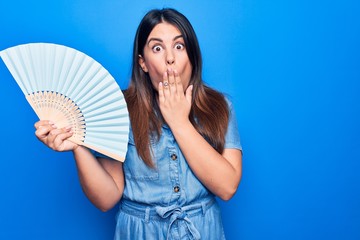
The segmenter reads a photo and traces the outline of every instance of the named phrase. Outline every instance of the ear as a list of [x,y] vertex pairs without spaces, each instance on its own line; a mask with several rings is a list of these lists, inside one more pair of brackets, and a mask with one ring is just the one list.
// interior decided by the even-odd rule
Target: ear
[[140,66],[144,72],[148,72],[148,70],[146,66],[144,58],[140,55],[138,55],[139,59],[138,58],[138,62]]

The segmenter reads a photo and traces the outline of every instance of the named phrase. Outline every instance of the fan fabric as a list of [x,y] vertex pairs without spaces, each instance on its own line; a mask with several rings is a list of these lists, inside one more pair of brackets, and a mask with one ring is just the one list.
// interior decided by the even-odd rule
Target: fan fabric
[[115,80],[105,68],[92,58],[75,49],[61,45],[49,43],[31,43],[11,47],[0,52],[0,56],[21,89],[29,103],[40,120],[52,120],[58,128],[71,126],[74,133],[69,140],[99,152],[120,161],[124,161],[127,149],[129,130],[129,117],[126,103],[121,90]]

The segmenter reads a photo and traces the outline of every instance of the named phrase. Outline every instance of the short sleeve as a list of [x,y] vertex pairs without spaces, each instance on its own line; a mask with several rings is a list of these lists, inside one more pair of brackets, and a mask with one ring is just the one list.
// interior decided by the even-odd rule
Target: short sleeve
[[240,140],[240,136],[239,134],[237,121],[235,111],[234,111],[232,103],[227,99],[226,99],[228,103],[229,109],[229,119],[228,128],[225,137],[225,143],[224,148],[232,148],[242,150],[242,148]]

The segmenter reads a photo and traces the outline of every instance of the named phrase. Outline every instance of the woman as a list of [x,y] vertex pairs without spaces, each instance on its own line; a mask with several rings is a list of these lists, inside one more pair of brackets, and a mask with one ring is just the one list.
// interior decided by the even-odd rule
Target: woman
[[129,88],[124,93],[128,106],[131,124],[127,155],[124,163],[112,160],[66,140],[73,134],[70,128],[59,129],[50,121],[40,121],[35,124],[37,138],[55,151],[72,151],[76,162],[81,185],[86,195],[95,206],[104,211],[110,210],[120,200],[120,207],[115,235],[115,239],[225,239],[219,207],[213,197],[217,196],[224,200],[230,199],[235,193],[241,178],[241,168],[242,154],[235,116],[230,103],[218,92],[204,85],[201,77],[202,63],[199,45],[194,30],[185,16],[173,9],[164,9],[149,11],[141,21],[135,37],[133,53],[132,77]]

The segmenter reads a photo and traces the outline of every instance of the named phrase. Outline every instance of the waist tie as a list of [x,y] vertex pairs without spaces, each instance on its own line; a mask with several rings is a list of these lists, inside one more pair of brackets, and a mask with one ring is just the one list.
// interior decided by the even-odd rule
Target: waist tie
[[175,221],[180,220],[184,220],[186,224],[186,226],[190,233],[193,239],[198,240],[200,239],[200,234],[198,230],[196,229],[194,225],[188,217],[186,211],[198,208],[200,208],[203,206],[200,204],[196,204],[184,207],[180,207],[175,205],[167,207],[156,207],[155,209],[158,215],[163,218],[165,219],[170,217],[168,230],[167,231],[167,239],[169,238],[169,234],[172,226]]
[[200,200],[196,203],[188,205],[182,206],[177,205],[173,205],[165,207],[158,206],[154,207],[147,205],[142,204],[123,199],[121,202],[121,210],[129,214],[140,217],[145,219],[145,222],[149,222],[151,220],[158,220],[162,219],[164,220],[169,219],[169,225],[167,231],[167,239],[169,239],[170,234],[173,224],[177,221],[184,221],[187,228],[189,232],[194,240],[200,240],[200,234],[188,216],[195,215],[200,212],[204,215],[207,209],[211,207],[216,200],[212,197]]

